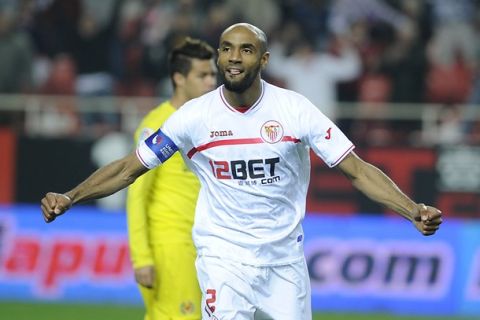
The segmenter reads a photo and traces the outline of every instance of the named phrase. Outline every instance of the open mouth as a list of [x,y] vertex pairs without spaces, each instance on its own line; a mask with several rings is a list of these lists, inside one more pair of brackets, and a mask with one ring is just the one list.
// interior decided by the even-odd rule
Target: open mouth
[[229,75],[233,77],[240,75],[240,74],[244,72],[240,69],[236,68],[229,68],[226,70]]

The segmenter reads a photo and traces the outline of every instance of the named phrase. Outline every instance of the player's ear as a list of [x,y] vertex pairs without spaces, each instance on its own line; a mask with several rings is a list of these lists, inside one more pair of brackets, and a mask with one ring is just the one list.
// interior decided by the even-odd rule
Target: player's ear
[[271,52],[266,51],[266,52],[262,54],[261,61],[260,60],[262,70],[263,70],[267,67],[269,59],[270,53]]
[[186,80],[184,75],[179,72],[175,72],[173,75],[173,80],[177,87],[183,87],[184,85]]

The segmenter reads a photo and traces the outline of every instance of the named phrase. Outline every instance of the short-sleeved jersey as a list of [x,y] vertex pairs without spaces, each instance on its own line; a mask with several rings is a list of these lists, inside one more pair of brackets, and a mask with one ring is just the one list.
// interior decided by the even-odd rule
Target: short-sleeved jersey
[[259,266],[288,264],[303,258],[303,232],[301,224],[305,213],[306,197],[310,173],[310,147],[330,168],[339,163],[354,147],[352,143],[340,129],[303,96],[297,93],[277,87],[262,81],[262,92],[255,104],[243,113],[230,106],[223,94],[223,86],[187,103],[164,123],[164,127],[137,148],[137,157],[149,168],[159,165],[168,152],[155,148],[148,142],[169,138],[181,152],[187,163],[200,179],[201,187],[196,209],[193,237],[199,255],[214,256],[231,259],[247,264]]

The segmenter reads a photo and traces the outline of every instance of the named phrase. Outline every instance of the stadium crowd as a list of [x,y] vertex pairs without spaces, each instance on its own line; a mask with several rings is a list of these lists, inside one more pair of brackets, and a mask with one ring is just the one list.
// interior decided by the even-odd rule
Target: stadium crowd
[[[216,48],[219,33],[230,24],[244,20],[258,26],[269,35],[271,54],[270,66],[263,75],[269,81],[303,93],[331,117],[335,119],[337,102],[360,102],[380,108],[386,103],[436,103],[444,110],[439,131],[435,138],[439,142],[480,144],[480,121],[470,121],[463,116],[468,108],[478,111],[480,103],[480,39],[477,35],[480,27],[480,0],[267,0],[102,0],[0,0],[0,94],[19,93],[89,96],[165,96],[170,94],[166,55],[169,49],[187,35],[203,39]],[[389,123],[375,121],[370,123],[347,123],[360,145],[366,131],[370,131],[370,143],[394,143],[396,138]]]

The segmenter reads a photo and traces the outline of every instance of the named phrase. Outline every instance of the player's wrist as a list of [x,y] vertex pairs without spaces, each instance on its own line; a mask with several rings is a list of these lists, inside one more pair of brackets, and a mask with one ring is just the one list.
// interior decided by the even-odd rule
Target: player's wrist
[[425,205],[420,203],[415,203],[413,202],[409,207],[409,212],[408,216],[411,221],[414,222],[418,220],[420,209],[420,208]]
[[417,205],[416,203],[412,201],[412,202],[404,204],[402,207],[398,208],[397,212],[403,216],[407,219],[412,222],[414,222],[418,212]]
[[73,196],[67,193],[62,193],[64,194],[59,194],[62,196],[67,199],[70,203],[70,205],[74,205],[72,204],[74,203]]

